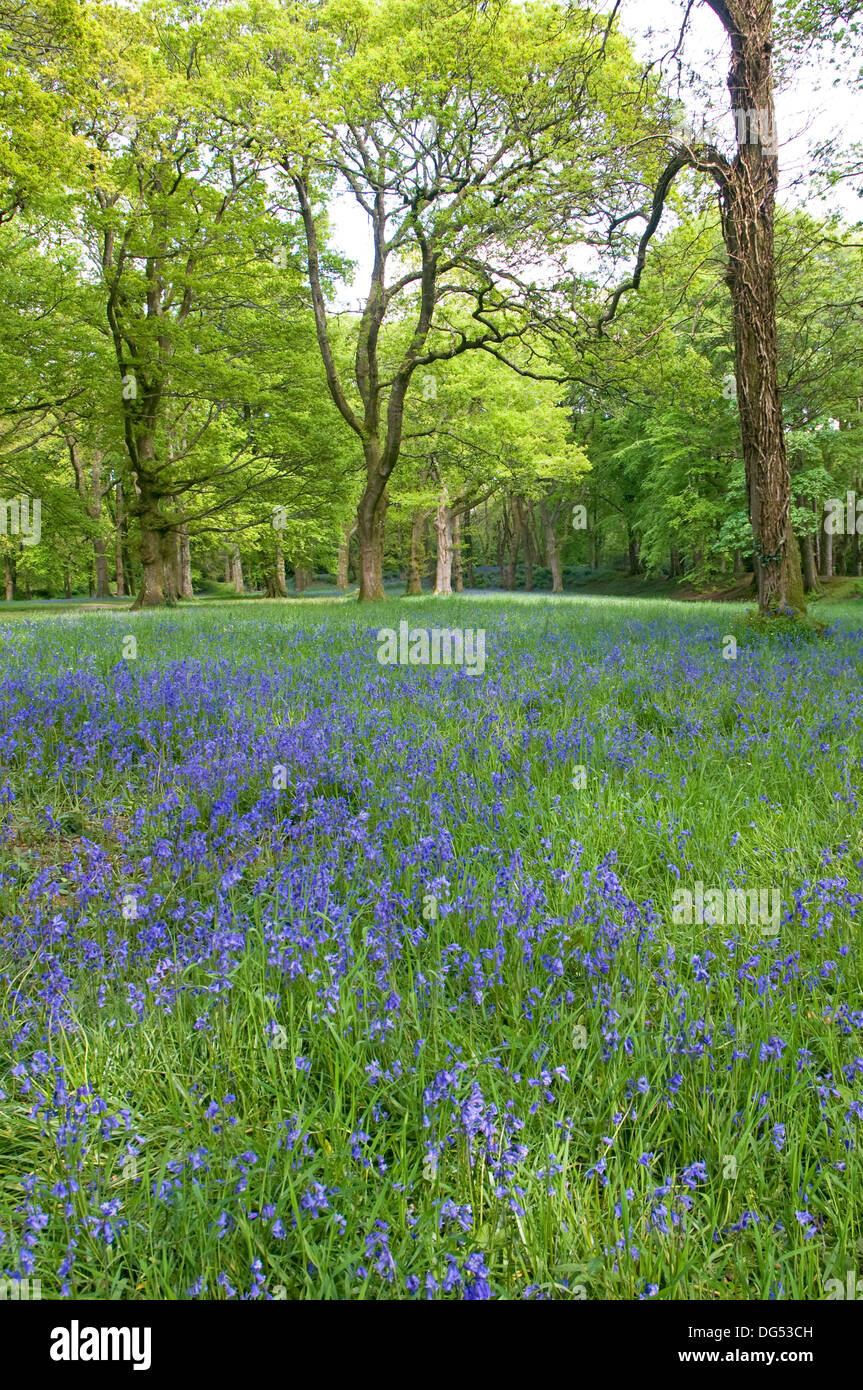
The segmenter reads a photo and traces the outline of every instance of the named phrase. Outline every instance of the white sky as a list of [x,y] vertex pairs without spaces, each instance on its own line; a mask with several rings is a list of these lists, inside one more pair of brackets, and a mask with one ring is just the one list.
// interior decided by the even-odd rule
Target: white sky
[[[776,92],[777,126],[780,149],[780,200],[808,204],[815,215],[837,208],[852,223],[861,217],[861,202],[849,181],[835,186],[826,201],[813,197],[810,185],[810,146],[838,133],[847,141],[860,138],[860,94],[849,87],[850,69],[830,67],[826,50],[814,65],[798,70],[787,89]],[[703,116],[728,133],[729,149],[733,149],[733,126],[726,83],[729,45],[719,20],[703,2],[694,7],[682,56],[685,64],[697,75],[698,89],[680,93],[697,122]],[[358,307],[358,297],[365,294],[371,267],[371,246],[367,220],[351,195],[343,195],[331,203],[333,249],[357,263],[353,284],[340,287],[334,306],[341,310]],[[624,0],[622,25],[632,37],[639,60],[655,59],[675,47],[684,11],[684,0]],[[845,79],[834,85],[841,73]]]

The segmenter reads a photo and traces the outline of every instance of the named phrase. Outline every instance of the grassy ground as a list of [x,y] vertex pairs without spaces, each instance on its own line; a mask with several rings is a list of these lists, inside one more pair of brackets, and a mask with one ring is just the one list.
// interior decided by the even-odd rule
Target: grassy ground
[[[43,1298],[303,1297],[824,1298],[826,1281],[862,1264],[860,935],[863,634],[853,603],[818,609],[834,625],[824,641],[746,640],[742,608],[642,600],[492,595],[441,601],[221,603],[152,614],[16,615],[0,625],[3,647],[0,992],[0,1271],[41,1279]],[[408,619],[413,628],[450,625],[486,631],[486,671],[378,664],[376,630]],[[715,925],[675,921],[675,889],[778,889],[782,922]]]

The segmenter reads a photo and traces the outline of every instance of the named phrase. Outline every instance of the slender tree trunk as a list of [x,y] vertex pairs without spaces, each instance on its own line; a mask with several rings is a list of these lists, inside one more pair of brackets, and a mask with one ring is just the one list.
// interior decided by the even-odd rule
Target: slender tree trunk
[[116,591],[118,597],[125,595],[124,569],[123,562],[123,535],[124,521],[122,480],[118,478],[116,490],[116,512],[115,555]]
[[474,567],[473,533],[471,525],[471,511],[469,510],[465,513],[464,534],[464,540],[466,563],[466,580],[468,589],[473,590],[475,586]]
[[238,546],[234,546],[231,553],[231,579],[236,593],[242,595],[245,591],[245,587],[241,555]]
[[816,560],[812,534],[804,534],[800,539],[801,557],[805,591],[808,593],[819,592],[819,587]]
[[431,538],[433,529],[430,517],[427,516],[423,527],[423,551],[425,567],[425,576],[428,584],[433,591],[436,579],[436,569],[437,565],[435,549],[432,543]]
[[347,589],[349,580],[350,540],[356,529],[356,522],[348,522],[344,524],[339,544],[336,588],[342,591]]
[[458,513],[453,516],[452,525],[453,559],[453,584],[455,592],[460,593],[464,592],[461,533],[461,517]]
[[[108,546],[107,538],[100,531],[93,539],[95,572],[95,597],[100,600],[110,597]],[[101,528],[102,514],[101,464],[103,455],[101,451],[94,451],[91,468],[91,491],[90,514],[95,523]]]
[[312,581],[313,577],[311,569],[303,563],[299,563],[294,566],[294,589],[297,594],[303,594]]
[[190,600],[194,598],[194,592],[191,574],[191,558],[190,539],[187,525],[182,524],[177,533],[178,557],[178,594],[181,599]]
[[639,543],[637,538],[628,526],[627,528],[628,536],[628,559],[629,575],[634,577],[639,574]]
[[519,532],[524,541],[525,563],[525,591],[530,593],[533,589],[533,570],[535,559],[535,550],[533,524],[533,506],[520,497],[516,497],[515,502],[517,510]]
[[546,562],[551,571],[552,577],[552,594],[563,594],[563,583],[560,551],[555,532],[553,517],[549,510],[548,504],[544,498],[540,503],[540,518],[544,533]]
[[435,596],[451,596],[452,590],[453,535],[452,518],[447,489],[444,485],[439,496],[435,517],[436,552],[437,556],[436,574],[434,592]]
[[849,545],[849,537],[845,534],[841,534],[834,545],[834,575],[843,575],[847,573],[847,560]]
[[277,537],[276,546],[275,573],[275,584],[276,596],[283,597],[287,597],[287,591],[285,561],[284,554],[280,538]]
[[411,522],[407,582],[405,592],[406,596],[417,596],[422,594],[422,559],[423,543],[427,519],[426,514],[422,509],[418,509],[413,512]]
[[826,512],[822,507],[821,532],[821,543],[820,547],[821,557],[820,575],[822,579],[829,580],[833,577],[833,536],[826,526],[827,516]]
[[[4,558],[5,598],[8,603],[14,600],[14,589],[15,577],[14,562],[7,553]],[[68,591],[68,568],[67,570],[67,589]],[[67,597],[72,595],[67,591]]]
[[504,565],[503,576],[504,587],[511,592],[515,589],[516,579],[516,570],[521,541],[521,528],[519,515],[514,499],[504,502],[504,528],[505,541],[509,541]]
[[103,454],[100,450],[93,450],[88,478],[83,448],[73,434],[67,434],[66,438],[75,477],[76,488],[94,528],[92,542],[94,554],[95,580],[91,587],[91,596],[101,600],[110,597],[108,549],[107,539],[101,532],[102,508],[101,465]]

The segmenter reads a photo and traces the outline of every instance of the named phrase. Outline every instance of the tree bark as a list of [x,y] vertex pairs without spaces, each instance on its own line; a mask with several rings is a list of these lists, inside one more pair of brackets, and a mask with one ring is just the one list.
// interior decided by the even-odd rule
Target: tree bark
[[190,539],[187,525],[183,524],[179,527],[177,534],[177,547],[178,569],[177,580],[178,596],[182,599],[190,600],[194,598],[194,592],[191,574],[191,560]]
[[115,558],[116,590],[117,596],[124,596],[126,591],[125,586],[123,558],[123,537],[124,521],[122,480],[118,478],[116,490],[116,519],[115,542]]
[[286,575],[284,554],[280,540],[277,536],[276,547],[275,574],[275,581],[276,595],[280,597],[287,597],[287,592]]
[[731,39],[731,62],[727,83],[738,124],[738,151],[730,166],[717,155],[712,168],[719,185],[722,226],[728,261],[726,276],[733,307],[737,396],[751,522],[755,548],[759,611],[767,615],[782,610],[806,611],[799,554],[790,519],[791,486],[779,389],[774,241],[774,214],[779,155],[775,147],[772,10],[771,0],[708,0]]
[[141,584],[133,607],[136,611],[144,608],[162,606],[166,601],[166,583],[163,548],[165,532],[164,520],[158,508],[158,500],[141,491],[137,508],[140,528],[139,556],[142,569]]
[[778,383],[774,235],[775,198],[778,176],[772,60],[773,36],[773,0],[706,0],[730,37],[731,59],[727,82],[738,130],[738,150],[731,163],[711,143],[680,144],[656,185],[651,215],[640,242],[633,276],[616,290],[599,323],[599,329],[612,320],[623,293],[639,286],[650,241],[658,226],[668,191],[677,173],[690,166],[712,176],[718,187],[723,238],[728,258],[726,279],[732,297],[737,395],[760,612],[765,616],[784,611],[806,613],[800,558],[790,519],[791,484]]
[[447,489],[443,484],[439,497],[434,520],[436,540],[436,549],[437,559],[434,595],[445,597],[452,595],[453,534],[452,517]]
[[231,553],[231,581],[237,594],[243,594],[245,591],[245,587],[241,555],[238,546],[234,546]]
[[385,596],[383,584],[383,549],[387,498],[385,489],[375,501],[375,489],[367,487],[358,509],[357,518],[357,532],[359,549],[360,588],[359,601],[383,600]]

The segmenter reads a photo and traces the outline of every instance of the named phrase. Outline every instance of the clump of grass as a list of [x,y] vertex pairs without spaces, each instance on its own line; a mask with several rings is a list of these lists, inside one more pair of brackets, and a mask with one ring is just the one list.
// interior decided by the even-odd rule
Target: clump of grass
[[737,641],[738,647],[779,646],[805,647],[828,639],[832,630],[830,625],[807,614],[799,614],[791,610],[768,615],[760,613],[756,608],[747,612],[741,620],[731,626],[730,631]]

